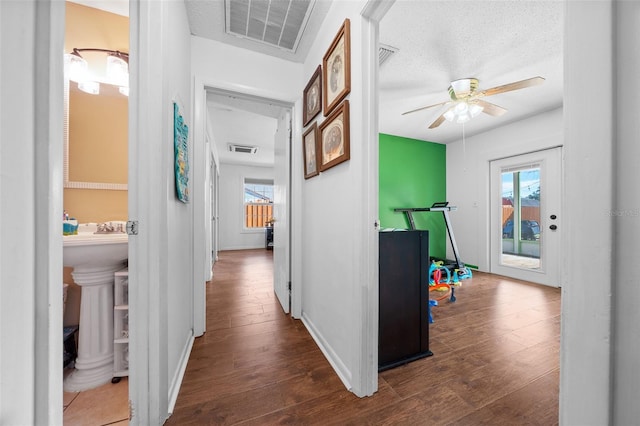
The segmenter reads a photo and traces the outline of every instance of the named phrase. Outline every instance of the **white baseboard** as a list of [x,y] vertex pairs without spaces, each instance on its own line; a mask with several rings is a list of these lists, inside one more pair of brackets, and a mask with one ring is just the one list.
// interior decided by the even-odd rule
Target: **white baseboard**
[[173,412],[184,376],[194,341],[193,331],[191,330],[190,334],[188,337],[182,352],[179,363],[170,386],[169,397],[168,413],[170,416]]
[[252,245],[248,246],[232,246],[224,247],[220,248],[220,251],[242,250],[259,249],[265,249],[264,243],[259,246]]
[[319,332],[311,320],[307,316],[303,311],[301,320],[322,352],[329,362],[340,379],[348,390],[352,392],[352,375],[350,371],[332,348]]

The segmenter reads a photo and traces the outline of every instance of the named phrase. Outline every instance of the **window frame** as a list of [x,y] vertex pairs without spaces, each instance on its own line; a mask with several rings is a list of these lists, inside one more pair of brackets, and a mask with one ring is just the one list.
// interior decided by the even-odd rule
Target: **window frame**
[[[247,205],[251,203],[245,201],[246,184],[253,184],[270,185],[274,191],[274,178],[254,177],[244,176],[241,181],[242,213],[242,233],[263,233],[266,226],[247,227]],[[273,193],[272,195],[271,202],[263,204],[270,205],[273,213]],[[259,203],[252,203],[255,204],[261,204]]]

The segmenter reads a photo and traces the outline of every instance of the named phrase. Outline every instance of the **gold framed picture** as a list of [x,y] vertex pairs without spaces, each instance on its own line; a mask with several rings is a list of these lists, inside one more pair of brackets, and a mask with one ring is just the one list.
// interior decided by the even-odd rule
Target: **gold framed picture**
[[349,118],[349,101],[345,100],[340,106],[334,109],[330,116],[326,118],[319,128],[320,138],[320,171],[324,171],[338,164],[350,159],[350,141]]
[[303,146],[304,168],[304,178],[308,179],[319,174],[318,159],[319,143],[317,122],[314,122],[312,126],[303,134]]
[[304,105],[303,110],[303,126],[307,126],[312,119],[322,110],[322,88],[321,67],[319,64],[303,92],[303,101]]
[[343,24],[323,58],[323,112],[326,117],[350,92],[350,87],[351,81],[350,76],[351,72],[350,63],[350,20],[346,18]]

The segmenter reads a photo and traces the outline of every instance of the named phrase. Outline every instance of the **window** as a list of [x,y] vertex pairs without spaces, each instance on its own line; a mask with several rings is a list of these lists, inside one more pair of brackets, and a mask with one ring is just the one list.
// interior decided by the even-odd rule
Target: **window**
[[263,179],[245,178],[243,187],[244,211],[244,227],[249,229],[262,228],[268,225],[272,219],[273,209],[273,196],[274,188],[272,179]]

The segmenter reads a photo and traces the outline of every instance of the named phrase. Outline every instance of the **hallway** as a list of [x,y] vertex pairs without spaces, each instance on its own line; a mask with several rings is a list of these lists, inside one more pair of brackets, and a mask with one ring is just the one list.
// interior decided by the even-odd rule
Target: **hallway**
[[272,252],[266,250],[220,251],[213,278],[207,288],[207,333],[196,339],[173,415],[167,420],[166,425],[241,424],[421,424],[428,425],[527,424],[552,425],[558,422],[559,348],[560,320],[560,290],[488,274],[476,273],[456,291],[458,299],[455,304],[443,303],[433,311],[435,321],[430,328],[433,356],[381,373],[378,392],[372,397],[360,399],[347,391],[300,321],[284,315],[272,291]]

